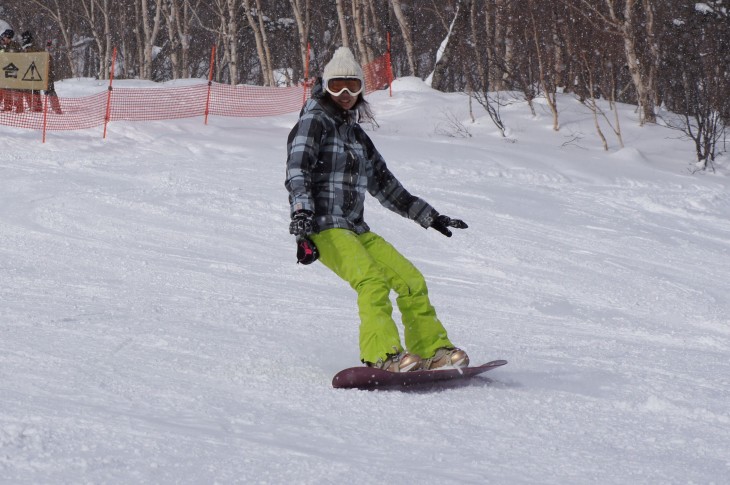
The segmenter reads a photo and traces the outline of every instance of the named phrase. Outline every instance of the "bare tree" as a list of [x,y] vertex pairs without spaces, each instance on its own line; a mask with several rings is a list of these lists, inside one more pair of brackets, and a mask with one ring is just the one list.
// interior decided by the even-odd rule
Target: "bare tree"
[[256,45],[256,49],[259,60],[264,86],[271,86],[275,85],[271,60],[261,13],[259,6],[259,0],[256,0],[257,4],[256,19],[251,7],[251,0],[243,0],[244,9],[248,24],[254,34]]
[[190,2],[187,0],[165,0],[162,13],[165,19],[169,49],[170,67],[171,75],[173,79],[187,77],[187,71],[189,58],[192,15]]
[[727,71],[726,53],[730,43],[730,18],[724,8],[713,9],[716,5],[710,2],[706,11],[699,11],[691,6],[672,13],[671,17],[679,20],[683,31],[691,31],[693,35],[682,35],[675,26],[675,31],[668,32],[662,42],[665,51],[663,64],[666,68],[664,87],[668,106],[673,111],[663,114],[662,118],[669,127],[679,131],[695,145],[698,170],[715,169],[714,163],[717,156],[723,149],[730,117],[730,75]]
[[290,4],[296,21],[299,40],[299,44],[302,66],[302,73],[305,70],[309,54],[308,45],[310,22],[311,0],[290,0]]
[[404,41],[407,54],[407,58],[411,76],[416,76],[416,67],[414,46],[411,34],[411,29],[403,11],[401,0],[390,0],[396,18]]
[[336,0],[337,13],[340,29],[341,45],[345,47],[350,47],[347,24],[345,10],[343,4],[343,0]]
[[88,25],[96,45],[99,56],[99,63],[97,73],[98,79],[108,79],[112,52],[110,20],[111,7],[109,0],[80,0],[82,14]]
[[264,51],[266,67],[265,80],[267,76],[269,78],[268,85],[275,86],[276,82],[273,71],[274,69],[267,32],[264,22],[265,15],[261,6],[261,0],[255,0],[256,4],[256,12]]
[[144,79],[152,79],[152,65],[155,53],[155,45],[161,28],[162,12],[162,0],[136,0],[135,4],[137,15],[137,20],[141,27],[141,31],[138,37],[138,42],[140,43],[139,50],[141,54],[140,59],[140,77]]
[[431,86],[435,89],[444,91],[453,90],[453,85],[449,85],[449,72],[453,70],[458,61],[458,45],[461,41],[460,37],[463,33],[461,28],[464,19],[466,15],[462,13],[461,4],[459,1],[455,7],[452,18],[447,27],[446,38],[441,44],[440,56],[437,60],[434,69],[431,82]]
[[[622,39],[626,61],[637,95],[637,99],[640,109],[640,124],[656,121],[655,106],[656,93],[653,88],[655,83],[653,75],[659,60],[643,54],[639,44],[639,38],[645,37],[653,40],[655,25],[651,16],[647,21],[647,13],[652,14],[651,4],[644,2],[645,9],[638,9],[640,0],[604,0],[603,9],[587,0],[579,0],[581,8],[575,5],[575,0],[562,0],[571,8],[593,21],[598,18],[600,22],[596,28],[609,28]],[[657,51],[653,46],[649,51],[655,55]],[[624,2],[621,10],[621,2]]]
[[227,72],[228,76],[227,82],[233,85],[238,84],[239,80],[238,60],[239,30],[237,13],[241,4],[236,0],[213,0],[203,3],[203,9],[194,10],[190,13],[200,24],[203,29],[214,34],[216,41],[216,48],[215,79],[222,83]]
[[74,12],[64,1],[60,0],[40,1],[42,0],[30,0],[31,2],[49,15],[55,22],[59,29],[64,46],[63,50],[71,70],[72,77],[78,77],[78,66],[74,59],[74,45],[72,31]]
[[534,43],[536,58],[538,66],[539,80],[544,95],[553,117],[553,130],[558,132],[560,128],[559,121],[559,114],[557,106],[557,88],[554,73],[552,70],[553,65],[546,61],[551,57],[549,53],[551,46],[550,40],[552,37],[551,22],[538,24],[535,18],[533,0],[529,0],[528,5],[531,28],[531,32]]
[[358,48],[359,56],[359,60],[361,64],[367,64],[371,62],[371,59],[367,51],[365,38],[366,32],[364,24],[364,18],[362,10],[362,0],[351,0],[352,14],[353,26],[354,24],[355,37]]

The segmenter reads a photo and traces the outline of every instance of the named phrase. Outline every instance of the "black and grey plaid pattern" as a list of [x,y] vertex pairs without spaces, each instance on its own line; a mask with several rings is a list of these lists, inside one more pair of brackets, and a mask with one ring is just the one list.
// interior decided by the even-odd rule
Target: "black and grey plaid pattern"
[[354,119],[354,112],[339,113],[316,99],[309,99],[303,109],[298,122],[290,133],[287,145],[288,159],[285,185],[288,191],[292,214],[299,210],[308,210],[314,213],[318,231],[333,228],[345,228],[361,234],[370,230],[363,218],[365,194],[369,192],[385,207],[405,217],[415,220],[425,228],[430,226],[433,209],[427,202],[410,194],[394,176],[366,133]]

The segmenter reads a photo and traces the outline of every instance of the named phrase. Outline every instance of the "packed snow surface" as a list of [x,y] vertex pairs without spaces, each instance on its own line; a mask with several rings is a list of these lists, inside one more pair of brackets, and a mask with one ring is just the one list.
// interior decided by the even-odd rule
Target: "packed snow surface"
[[[330,380],[338,370],[358,364],[356,294],[322,265],[297,266],[284,185],[285,140],[298,115],[253,119],[221,118],[111,124],[105,141],[101,129],[49,133],[45,145],[39,132],[1,127],[0,178],[0,482],[16,484],[63,483],[304,483],[583,484],[730,483],[730,193],[727,158],[718,159],[715,172],[692,174],[693,145],[661,125],[638,126],[633,106],[619,106],[625,149],[606,126],[610,150],[603,152],[588,111],[571,96],[559,96],[561,130],[555,133],[548,110],[538,102],[536,117],[519,98],[502,110],[509,136],[503,139],[478,104],[471,121],[465,95],[438,93],[412,77],[369,97],[379,124],[366,129],[402,184],[446,214],[466,221],[470,227],[449,239],[389,212],[370,198],[365,220],[422,269],[434,304],[453,341],[467,350],[474,364],[505,358],[510,364],[460,384],[435,385],[405,392],[332,389]],[[58,82],[60,96],[89,95],[106,88],[92,79]]]

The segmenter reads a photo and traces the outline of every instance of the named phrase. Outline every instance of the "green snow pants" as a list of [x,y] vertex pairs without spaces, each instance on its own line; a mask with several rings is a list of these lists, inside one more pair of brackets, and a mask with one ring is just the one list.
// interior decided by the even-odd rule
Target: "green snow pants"
[[440,347],[453,347],[429,300],[425,279],[416,267],[383,238],[372,232],[359,235],[349,230],[335,228],[310,236],[318,249],[321,262],[349,284],[357,292],[360,321],[360,357],[363,362],[375,363],[380,359],[386,360],[388,354],[402,351],[398,329],[392,317],[392,305],[389,291],[394,290],[398,296],[396,302],[402,315],[405,342],[408,352],[416,354],[423,358],[431,358]]

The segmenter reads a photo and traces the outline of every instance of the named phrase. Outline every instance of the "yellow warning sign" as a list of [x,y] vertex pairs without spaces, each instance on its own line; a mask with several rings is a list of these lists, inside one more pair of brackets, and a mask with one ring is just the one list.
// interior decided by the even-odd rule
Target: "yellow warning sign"
[[46,90],[48,82],[48,70],[49,54],[46,52],[34,52],[32,53],[0,53],[0,88],[30,90]]

